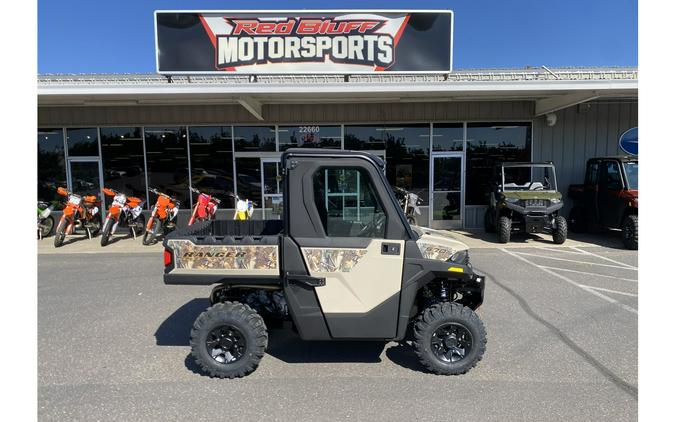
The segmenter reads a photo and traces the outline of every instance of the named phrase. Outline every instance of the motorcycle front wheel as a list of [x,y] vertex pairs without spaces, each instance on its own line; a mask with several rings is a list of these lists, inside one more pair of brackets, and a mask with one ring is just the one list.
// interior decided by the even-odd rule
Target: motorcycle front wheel
[[156,218],[153,222],[152,225],[151,230],[146,230],[146,231],[143,236],[143,245],[149,245],[155,242],[161,224],[160,220]]
[[65,231],[68,226],[69,222],[68,219],[64,218],[60,222],[56,230],[55,235],[54,242],[54,246],[58,248],[58,247],[62,246],[63,243],[66,235]]
[[102,247],[106,246],[109,242],[109,240],[111,233],[112,227],[114,223],[112,219],[106,219],[101,235],[101,240],[100,242]]

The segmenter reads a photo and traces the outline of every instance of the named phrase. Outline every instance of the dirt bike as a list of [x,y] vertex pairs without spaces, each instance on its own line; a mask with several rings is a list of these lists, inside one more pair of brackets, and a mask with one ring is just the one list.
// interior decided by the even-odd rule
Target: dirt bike
[[37,229],[38,239],[42,239],[43,237],[47,237],[51,232],[54,226],[54,219],[51,213],[55,207],[42,201],[38,201],[37,212]]
[[135,240],[137,232],[142,232],[145,226],[145,218],[142,213],[142,206],[145,201],[137,197],[129,196],[110,188],[104,188],[103,191],[105,195],[113,198],[108,211],[103,227],[101,238],[101,246],[106,246],[109,242],[110,238],[116,231],[117,227],[128,227]]
[[235,209],[233,217],[234,220],[250,220],[252,215],[254,211],[254,207],[258,204],[254,202],[247,199],[242,199],[235,194],[230,194],[230,196],[234,198],[235,202]]
[[67,197],[67,202],[55,233],[54,246],[61,247],[66,236],[74,233],[77,228],[84,228],[89,239],[97,235],[101,228],[101,216],[99,211],[100,203],[96,195],[87,195],[83,197],[68,191],[62,187],[58,187],[57,194]]
[[211,195],[208,195],[196,189],[191,187],[190,190],[198,195],[197,201],[193,208],[193,211],[190,219],[188,223],[189,226],[198,221],[205,221],[215,219],[215,216],[217,208],[221,201]]
[[421,215],[421,210],[420,212],[419,206],[422,202],[422,201],[417,194],[408,191],[399,187],[393,187],[398,201],[403,210],[407,220],[412,225],[416,225],[416,219],[415,215]]
[[178,200],[151,187],[149,191],[157,195],[157,201],[152,210],[150,217],[147,222],[146,229],[143,238],[143,245],[149,245],[155,242],[160,231],[165,234],[175,229],[175,222],[180,204]]

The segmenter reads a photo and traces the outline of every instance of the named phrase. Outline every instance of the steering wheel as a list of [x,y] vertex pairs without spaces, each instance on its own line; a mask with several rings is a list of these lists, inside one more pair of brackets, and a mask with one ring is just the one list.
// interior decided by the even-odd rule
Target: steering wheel
[[379,233],[383,225],[386,220],[386,216],[384,213],[380,213],[362,228],[357,235],[357,237],[371,237],[373,233]]

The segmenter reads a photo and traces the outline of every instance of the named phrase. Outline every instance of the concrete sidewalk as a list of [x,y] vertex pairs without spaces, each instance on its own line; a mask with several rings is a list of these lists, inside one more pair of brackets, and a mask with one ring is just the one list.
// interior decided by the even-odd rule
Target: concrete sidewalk
[[[470,230],[451,230],[452,235],[472,249],[483,248],[504,248],[541,247],[545,248],[568,247],[605,247],[615,249],[625,249],[621,241],[620,232],[614,231],[595,234],[580,234],[570,233],[570,238],[562,245],[557,245],[553,243],[550,235],[528,235],[514,234],[508,244],[498,243],[496,234],[486,233],[482,229]],[[162,250],[161,240],[156,244],[148,246],[143,246],[141,235],[134,240],[130,235],[120,234],[115,236],[105,248],[100,245],[100,236],[88,240],[85,235],[76,235],[66,238],[63,246],[55,248],[53,244],[54,237],[52,236],[37,241],[39,254],[86,253],[131,253],[158,252]]]

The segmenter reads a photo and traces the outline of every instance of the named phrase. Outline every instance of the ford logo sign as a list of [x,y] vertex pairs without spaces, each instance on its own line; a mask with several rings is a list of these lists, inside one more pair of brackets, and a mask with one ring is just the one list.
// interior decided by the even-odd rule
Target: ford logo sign
[[638,128],[634,127],[626,131],[620,136],[619,141],[619,145],[621,149],[626,153],[632,155],[638,155]]

